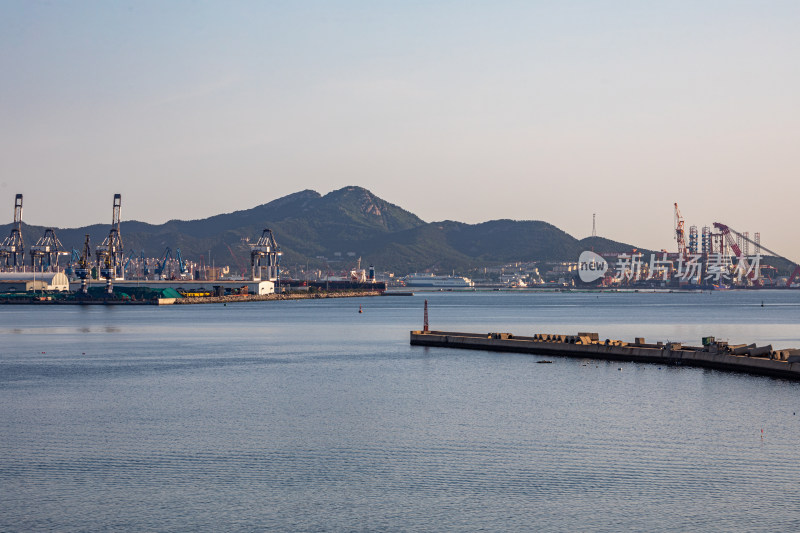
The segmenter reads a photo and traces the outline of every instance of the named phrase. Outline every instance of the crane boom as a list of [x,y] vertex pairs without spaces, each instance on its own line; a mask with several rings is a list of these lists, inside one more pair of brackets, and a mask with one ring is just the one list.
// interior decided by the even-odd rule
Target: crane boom
[[179,267],[180,273],[183,277],[187,272],[187,267],[185,262],[181,254],[181,252],[180,248],[177,248],[176,251],[175,259],[177,260]]
[[246,268],[241,260],[236,255],[230,246],[226,243],[225,244],[225,245],[229,251],[234,260],[237,264],[240,269],[241,273],[241,276],[244,278],[246,275]]
[[733,233],[745,241],[756,246],[756,249],[762,250],[775,257],[786,261],[795,266],[794,270],[787,282],[787,287],[791,286],[795,279],[800,278],[800,264],[785,257],[769,249],[739,232],[722,223],[715,222],[714,227],[720,230],[730,238],[730,233]]
[[735,256],[738,258],[742,258],[742,253],[741,249],[735,241],[731,235],[731,229],[724,225],[720,225],[720,229],[728,244],[733,251]]
[[172,253],[171,249],[168,245],[165,249],[163,258],[161,262],[156,261],[156,266],[154,270],[157,276],[161,276],[167,264],[167,261],[172,258]]
[[791,260],[771,250],[766,247],[724,224],[715,222],[714,227],[721,230],[724,234],[727,231],[734,234],[764,251],[773,256],[784,260],[796,266],[800,266],[797,262]]

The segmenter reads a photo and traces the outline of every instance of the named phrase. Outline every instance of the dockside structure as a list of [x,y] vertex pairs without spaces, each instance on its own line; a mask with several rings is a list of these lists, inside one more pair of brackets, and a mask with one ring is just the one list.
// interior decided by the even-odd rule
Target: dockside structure
[[638,338],[632,343],[608,339],[600,340],[598,333],[581,333],[577,335],[537,334],[531,337],[514,335],[510,333],[473,333],[434,331],[410,331],[410,345],[536,354],[540,355],[664,364],[694,366],[800,380],[800,350],[795,349],[773,350],[771,346],[757,347],[753,345],[731,345],[706,336],[703,346],[686,346],[676,342],[645,343],[644,338]]

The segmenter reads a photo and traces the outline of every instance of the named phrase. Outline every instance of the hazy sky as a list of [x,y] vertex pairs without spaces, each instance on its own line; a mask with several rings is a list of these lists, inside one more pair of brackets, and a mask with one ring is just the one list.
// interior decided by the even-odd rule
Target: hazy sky
[[545,220],[580,238],[590,234],[595,212],[600,235],[646,247],[673,250],[673,202],[678,202],[689,226],[723,222],[740,231],[760,232],[763,244],[800,261],[796,224],[800,185],[800,1],[529,1],[202,2],[48,2],[0,0],[0,222],[11,222],[14,193],[25,194],[25,222],[63,227],[110,222],[113,193],[123,193],[123,218],[158,223],[174,218],[189,219],[249,208],[299,190],[314,189],[323,194],[347,185],[359,185],[429,221],[450,219],[473,223],[500,218]]

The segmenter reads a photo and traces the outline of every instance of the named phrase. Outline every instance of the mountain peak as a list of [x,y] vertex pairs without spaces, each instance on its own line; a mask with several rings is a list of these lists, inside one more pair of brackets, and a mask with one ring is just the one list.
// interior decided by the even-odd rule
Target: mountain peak
[[332,208],[370,225],[379,225],[390,231],[406,229],[424,224],[424,222],[415,215],[403,209],[380,198],[367,189],[359,186],[347,186],[329,193],[321,198],[321,203],[327,207]]
[[360,208],[361,213],[366,215],[369,214],[377,216],[381,216],[381,210],[382,204],[386,204],[386,202],[374,195],[371,191],[359,186],[349,186],[333,191],[324,196],[325,199],[340,202],[344,201],[356,203]]

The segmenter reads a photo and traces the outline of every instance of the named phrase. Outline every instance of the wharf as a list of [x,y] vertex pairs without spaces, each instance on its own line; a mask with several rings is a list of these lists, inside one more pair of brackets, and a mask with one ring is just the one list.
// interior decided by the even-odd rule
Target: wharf
[[608,339],[601,341],[597,333],[581,333],[574,335],[537,334],[531,337],[517,336],[510,333],[490,333],[486,334],[436,331],[410,331],[410,345],[494,351],[511,352],[577,358],[693,366],[745,373],[764,375],[800,381],[800,349],[772,350],[772,346],[739,345],[733,346],[710,339],[706,346],[687,346],[673,342],[649,344],[639,337],[632,343]]
[[364,297],[378,296],[382,295],[382,291],[352,291],[318,292],[313,293],[301,292],[256,295],[258,294],[239,294],[220,296],[188,297],[161,297],[136,300],[129,298],[109,297],[105,298],[89,297],[80,297],[74,293],[70,294],[39,296],[16,294],[12,297],[0,295],[0,305],[6,304],[17,305],[48,305],[52,306],[67,305],[172,305],[205,304],[244,302],[255,302],[285,300],[297,300]]
[[104,299],[82,298],[70,298],[58,299],[37,297],[23,298],[18,297],[12,298],[4,298],[0,295],[0,305],[37,305],[52,306],[75,305],[101,305],[105,306],[114,305],[171,305],[177,299],[173,298],[156,298],[148,300],[138,300],[140,301],[115,299],[109,298]]
[[307,300],[337,298],[347,298],[364,297],[381,296],[383,292],[377,291],[365,291],[352,290],[348,291],[324,292],[307,293],[309,292],[301,292],[261,295],[229,295],[217,297],[187,297],[175,299],[173,303],[177,305],[196,304],[219,303],[244,302],[283,300]]

